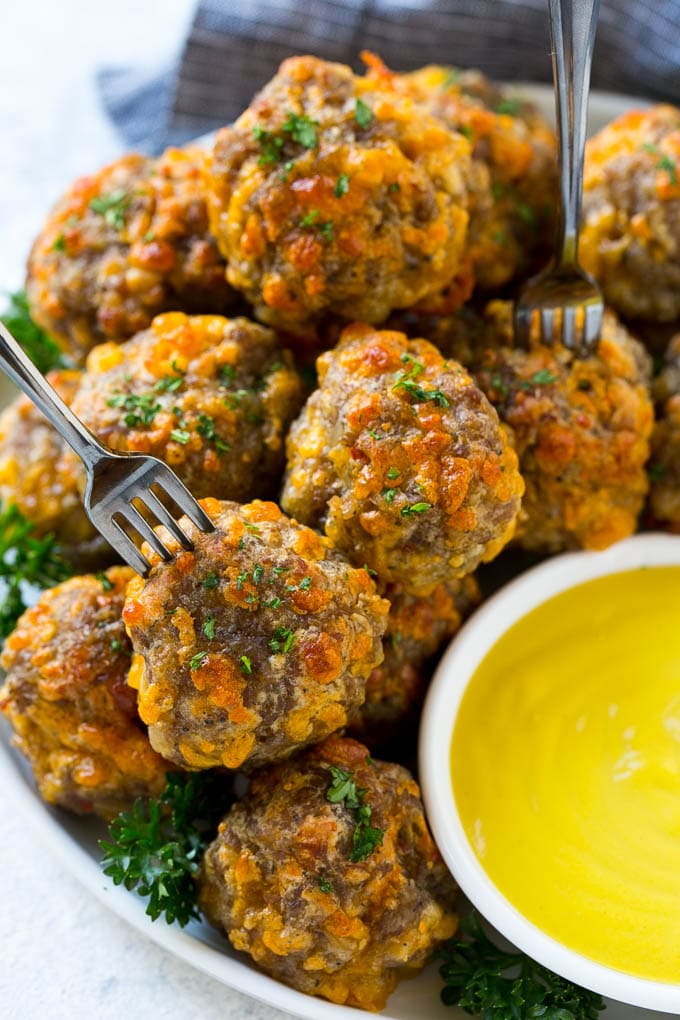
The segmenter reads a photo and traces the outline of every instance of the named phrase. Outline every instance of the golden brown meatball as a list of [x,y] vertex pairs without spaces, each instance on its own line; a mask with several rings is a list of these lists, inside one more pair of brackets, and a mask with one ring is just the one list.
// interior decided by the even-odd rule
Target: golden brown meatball
[[652,525],[680,534],[680,334],[673,338],[667,349],[663,370],[655,381],[654,392],[658,407],[657,418],[652,435],[649,474],[651,484],[648,504]]
[[74,413],[108,446],[118,451],[149,453],[168,463],[196,497],[213,496],[243,501],[276,493],[285,461],[284,438],[288,424],[298,412],[303,400],[303,388],[289,352],[282,349],[273,331],[243,318],[229,320],[219,316],[187,316],[182,313],[167,313],[154,319],[151,328],[121,345],[110,343],[97,347],[90,353],[73,406]]
[[607,302],[624,316],[666,322],[680,319],[680,110],[670,105],[660,105],[648,110],[628,112],[606,127],[587,143],[586,150],[580,254],[582,263],[600,282]]
[[526,486],[516,541],[525,549],[549,553],[578,548],[601,549],[634,532],[648,486],[645,468],[654,413],[650,397],[650,360],[641,344],[632,337],[611,312],[605,312],[602,336],[596,354],[581,358],[560,345],[545,347],[536,336],[527,351],[514,346],[511,304],[493,301],[486,309],[484,322],[473,333],[472,343],[464,341],[465,321],[458,316],[448,347],[443,324],[437,337],[447,351],[460,354],[469,354],[471,371],[506,425],[510,427]]
[[410,722],[415,722],[418,709],[424,697],[431,670],[431,660],[444,643],[459,630],[465,618],[480,603],[481,595],[475,577],[470,576],[439,585],[427,596],[408,595],[399,585],[388,585],[382,593],[390,602],[390,610],[383,642],[384,660],[369,676],[366,688],[366,699],[350,719],[349,732],[374,746],[382,744],[393,737]]
[[410,99],[352,74],[350,68],[307,56],[285,60],[277,74],[234,125],[219,132],[208,168],[209,206],[212,229],[229,264],[228,280],[252,302],[261,320],[303,333],[326,312],[380,323],[394,307],[405,307],[441,289],[458,271],[465,242],[468,217],[466,180],[470,169],[470,147],[466,138],[449,132]]
[[0,694],[0,707],[15,730],[13,742],[30,762],[42,798],[79,814],[93,813],[107,820],[129,807],[137,796],[159,796],[171,766],[153,751],[137,714],[135,693],[125,684],[132,651],[121,618],[126,584],[134,574],[128,567],[113,567],[104,574],[75,577],[43,593],[37,604],[25,612],[5,644],[1,662],[8,676]]
[[[372,59],[373,75],[381,79],[390,78],[396,89],[409,93],[450,130],[464,134],[472,146],[470,217],[466,252],[470,265],[470,288],[475,285],[487,290],[496,289],[531,269],[552,238],[557,195],[556,139],[554,133],[531,105],[508,97],[478,71],[461,71],[456,68],[432,65],[404,76],[393,76]],[[456,304],[455,296],[448,295],[450,308]]]
[[382,642],[389,604],[378,596],[367,571],[352,569],[324,538],[284,516],[275,504],[256,501],[246,506],[209,499],[201,502],[216,526],[211,534],[200,533],[186,518],[180,522],[195,544],[194,552],[182,552],[170,563],[157,563],[147,580],[137,579],[130,584],[124,615],[136,654],[129,680],[139,691],[139,715],[148,724],[152,745],[169,760],[190,768],[255,766],[278,759],[343,727],[351,711],[363,701],[367,676],[382,659]]
[[321,528],[353,563],[371,566],[382,583],[401,583],[406,591],[426,594],[439,584],[473,571],[480,562],[492,559],[512,536],[523,490],[516,457],[492,407],[460,364],[446,361],[427,340],[408,340],[404,334],[357,324],[346,329],[337,348],[318,358],[319,385],[289,433],[287,475],[282,497],[283,509],[303,522]]
[[133,154],[123,156],[94,175],[77,180],[52,211],[29,257],[26,288],[32,317],[79,362],[93,345],[108,339],[124,339],[147,327],[156,313],[172,309],[202,312],[224,312],[234,303],[234,296],[224,277],[224,263],[209,232],[201,170],[204,154],[197,150],[169,149],[156,160]]
[[[0,499],[4,504],[13,503],[31,523],[38,538],[54,533],[62,552],[72,563],[91,566],[96,562],[111,562],[113,555],[87,518],[78,489],[79,472],[59,434],[28,398],[20,396],[0,414]],[[73,371],[52,371],[46,377],[69,407],[79,384],[80,373]]]
[[199,905],[211,923],[226,933],[235,948],[248,953],[262,970],[303,992],[367,1010],[381,1010],[400,979],[420,971],[440,942],[452,936],[458,924],[453,908],[455,888],[426,826],[418,785],[403,767],[369,759],[367,748],[352,740],[333,737],[292,760],[257,773],[245,798],[233,807],[220,826],[219,835],[207,849],[199,882]]

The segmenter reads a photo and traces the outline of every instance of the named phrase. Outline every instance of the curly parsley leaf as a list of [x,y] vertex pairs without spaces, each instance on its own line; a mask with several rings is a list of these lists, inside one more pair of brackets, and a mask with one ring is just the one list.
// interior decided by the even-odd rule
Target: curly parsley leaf
[[438,956],[441,961],[440,974],[445,984],[440,997],[446,1005],[457,1005],[470,1015],[481,1017],[485,1020],[577,1020],[597,1020],[598,1015],[605,1007],[601,997],[558,976],[522,953],[502,950],[487,937],[477,913],[473,912],[461,923],[462,936],[451,940],[440,949]]
[[330,803],[341,804],[354,813],[356,825],[352,835],[352,848],[349,855],[350,861],[354,863],[365,860],[382,842],[385,830],[370,825],[372,807],[364,801],[368,790],[357,788],[352,772],[330,765],[329,770],[333,781],[327,790],[326,798]]
[[121,812],[109,825],[109,840],[101,840],[99,844],[104,853],[101,865],[105,874],[112,878],[115,885],[122,885],[148,900],[146,912],[153,921],[164,915],[168,924],[176,920],[183,927],[191,920],[199,917],[194,879],[203,851],[213,837],[218,823],[232,801],[225,789],[224,777],[208,771],[194,774],[168,774],[165,791],[160,798],[147,801],[138,798],[129,812]]
[[4,507],[0,503],[0,578],[4,584],[4,591],[0,597],[0,636],[7,637],[13,630],[19,617],[27,607],[27,599],[31,588],[40,589],[51,587],[72,575],[70,565],[61,556],[55,538],[51,535],[41,538],[35,536],[33,525],[13,503]]
[[58,345],[47,333],[34,323],[30,315],[27,297],[25,291],[18,291],[8,295],[9,305],[0,318],[6,327],[13,335],[39,370],[43,375],[53,369],[65,367],[66,363]]

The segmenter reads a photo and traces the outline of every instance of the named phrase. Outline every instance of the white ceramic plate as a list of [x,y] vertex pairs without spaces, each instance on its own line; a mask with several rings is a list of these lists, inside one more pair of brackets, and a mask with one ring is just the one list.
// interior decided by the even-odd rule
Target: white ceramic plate
[[[0,728],[0,786],[16,809],[23,814],[39,838],[51,848],[69,870],[96,896],[116,913],[167,950],[227,985],[281,1010],[309,1020],[355,1020],[376,1015],[361,1010],[335,1005],[304,995],[261,974],[250,965],[246,957],[237,955],[226,940],[206,924],[194,922],[184,930],[161,921],[152,923],[144,912],[144,902],[134,894],[113,886],[100,870],[97,838],[104,833],[93,820],[83,820],[46,806],[37,795],[30,772],[22,757],[9,746],[9,731],[4,722]],[[434,964],[414,980],[402,982],[381,1015],[389,1020],[462,1020],[468,1015],[457,1009],[443,1006],[439,1000],[440,982]],[[625,96],[596,92],[591,95],[589,129],[596,130],[631,107],[649,104]],[[553,115],[553,98],[550,86],[516,85],[510,91],[534,101],[548,117]],[[604,1016],[608,1020],[651,1020],[665,1015],[611,1003]],[[11,399],[11,386],[0,379],[0,407]]]

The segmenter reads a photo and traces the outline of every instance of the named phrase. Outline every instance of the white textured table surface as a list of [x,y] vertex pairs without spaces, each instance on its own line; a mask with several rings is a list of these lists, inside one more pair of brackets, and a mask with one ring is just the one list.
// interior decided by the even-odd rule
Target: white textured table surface
[[[117,156],[122,145],[100,108],[92,74],[96,67],[163,62],[173,51],[192,11],[193,0],[82,0],[1,0],[0,5],[0,136],[3,142],[0,163],[0,292],[20,286],[26,251],[50,204],[73,178]],[[121,1020],[172,1020],[194,1016],[206,1020],[277,1020],[285,1015],[249,1000],[180,962],[128,927],[93,899],[31,835],[14,812],[0,809],[0,1014],[4,1020]]]

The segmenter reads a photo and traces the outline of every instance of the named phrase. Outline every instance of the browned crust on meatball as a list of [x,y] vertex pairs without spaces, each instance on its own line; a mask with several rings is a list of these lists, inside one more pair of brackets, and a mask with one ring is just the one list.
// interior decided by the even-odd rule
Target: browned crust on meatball
[[211,496],[239,501],[273,495],[279,487],[285,459],[284,437],[288,426],[303,402],[303,384],[293,365],[292,355],[281,347],[273,331],[243,318],[227,319],[220,316],[190,316],[174,311],[154,318],[151,328],[123,344],[102,344],[90,353],[73,406],[74,411],[102,442],[117,451],[151,454],[168,463],[197,498]]
[[549,553],[572,549],[602,549],[635,531],[648,487],[645,468],[654,413],[650,396],[650,360],[641,344],[633,338],[610,311],[605,312],[602,336],[595,354],[582,358],[560,345],[546,347],[534,336],[529,351],[515,347],[511,304],[493,301],[467,339],[465,320],[458,316],[447,342],[446,328],[442,323],[437,337],[446,349],[467,355],[479,384],[511,430],[526,486],[516,540],[525,549]]
[[382,658],[382,642],[389,604],[378,596],[367,571],[352,569],[327,540],[284,516],[275,504],[257,501],[245,506],[205,499],[202,504],[215,525],[215,531],[205,535],[183,518],[181,525],[194,541],[194,552],[181,552],[172,562],[156,564],[148,579],[131,582],[124,615],[136,654],[129,682],[139,689],[139,708],[154,747],[173,762],[195,769],[224,765],[229,768],[252,767],[280,758],[341,728],[364,697],[366,678]]
[[319,386],[288,433],[288,470],[281,505],[299,520],[324,529],[340,550],[356,564],[369,564],[382,583],[401,583],[407,591],[425,594],[438,584],[473,571],[480,562],[492,559],[512,536],[523,490],[515,455],[492,407],[460,363],[446,361],[427,340],[408,340],[404,334],[357,324],[346,329],[337,348],[318,358]]
[[209,232],[201,170],[204,154],[198,149],[169,149],[155,161],[136,154],[125,155],[93,175],[77,180],[53,209],[29,257],[26,289],[33,318],[79,362],[93,345],[108,339],[124,339],[147,327],[156,313],[172,309],[206,312],[224,312],[234,304],[234,295],[225,278],[225,265]]
[[383,640],[384,660],[369,676],[366,688],[366,699],[350,720],[349,732],[373,746],[382,745],[415,721],[430,678],[432,658],[447,640],[456,634],[465,619],[481,600],[481,594],[474,576],[470,576],[439,585],[427,596],[410,595],[397,585],[388,585],[382,593],[391,602],[385,636]]
[[37,604],[25,612],[5,644],[1,662],[8,675],[0,694],[0,708],[14,729],[13,743],[30,762],[40,794],[47,801],[79,814],[93,813],[107,820],[129,807],[138,796],[157,796],[162,792],[170,765],[153,751],[137,714],[135,693],[125,684],[132,650],[121,617],[126,585],[134,573],[127,567],[113,567],[103,575],[75,577],[43,593]]
[[671,105],[659,105],[651,109],[626,112],[587,142],[584,175],[583,212],[579,251],[582,263],[600,282],[607,302],[624,316],[662,322],[680,319],[680,110]]
[[312,57],[289,58],[235,124],[219,131],[207,172],[211,227],[228,262],[228,280],[249,299],[261,320],[305,333],[325,312],[380,323],[393,308],[407,306],[445,286],[459,269],[467,228],[467,177],[471,166],[467,139],[451,133],[412,100],[353,74],[349,68]]
[[651,446],[651,456],[648,471],[651,483],[648,503],[649,525],[680,534],[680,333],[672,339],[666,351],[663,369],[655,381],[654,394],[657,404],[657,418],[652,435]]
[[[303,992],[367,1010],[381,1010],[400,979],[420,970],[439,943],[452,935],[458,923],[453,908],[455,888],[427,829],[417,784],[403,767],[369,759],[366,747],[354,741],[334,736],[291,761],[257,773],[246,796],[222,821],[217,839],[207,849],[199,882],[199,905],[212,924],[225,932],[236,949],[247,952],[261,969]],[[326,794],[333,781],[330,766],[350,772],[372,810],[371,825],[384,830],[382,841],[365,860],[354,863],[348,859],[353,845],[354,815],[343,803],[329,804]]]
[[[471,267],[469,284],[488,291],[499,288],[516,277],[529,272],[545,251],[552,238],[557,195],[556,136],[532,105],[508,97],[501,89],[477,71],[462,71],[452,67],[432,65],[403,76],[390,75],[391,83],[400,91],[409,93],[450,130],[464,134],[472,145],[472,169],[470,177],[470,218],[466,251]],[[440,307],[454,310],[456,295],[443,295]],[[385,73],[372,58],[373,74],[380,76]]]

